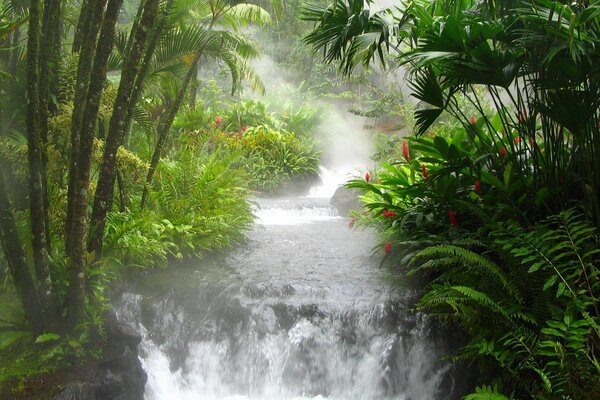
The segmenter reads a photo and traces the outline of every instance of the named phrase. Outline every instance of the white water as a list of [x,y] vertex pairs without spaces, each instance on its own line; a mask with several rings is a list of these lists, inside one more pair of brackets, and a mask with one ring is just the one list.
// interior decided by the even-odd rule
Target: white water
[[457,398],[448,366],[437,361],[443,353],[444,342],[425,318],[409,311],[411,294],[392,285],[387,274],[369,254],[376,241],[372,233],[348,230],[344,220],[328,204],[329,195],[336,189],[341,173],[331,172],[329,176],[323,174],[324,186],[313,189],[307,198],[260,199],[257,223],[248,243],[225,259],[204,261],[159,272],[122,297],[118,310],[121,318],[131,322],[142,334],[141,359],[148,376],[146,400],[189,399],[251,399],[255,400],[304,399],[388,399],[405,400]]

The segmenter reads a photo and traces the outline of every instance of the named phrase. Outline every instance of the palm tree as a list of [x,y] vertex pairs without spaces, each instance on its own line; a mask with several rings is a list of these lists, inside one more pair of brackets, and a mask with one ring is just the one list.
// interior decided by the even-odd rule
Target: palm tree
[[[369,2],[350,0],[337,0],[328,7],[306,6],[302,17],[316,24],[315,29],[305,38],[306,42],[324,51],[325,60],[339,65],[341,70],[348,75],[357,64],[370,65],[376,58],[383,62],[388,51],[396,54],[397,64],[408,67],[412,78],[413,94],[428,107],[416,111],[417,134],[425,133],[443,112],[448,112],[463,122],[473,141],[490,154],[497,154],[502,138],[497,132],[518,132],[524,140],[518,143],[508,141],[510,166],[522,176],[528,178],[534,191],[563,187],[566,182],[569,191],[579,194],[600,227],[600,203],[597,194],[600,190],[598,124],[599,119],[600,89],[596,77],[600,66],[597,46],[600,39],[598,9],[599,5],[595,3],[584,6],[534,1],[526,8],[515,2],[483,3],[469,1],[449,2],[437,1],[398,3],[398,7],[373,13],[368,8]],[[466,98],[479,111],[484,129],[469,129],[469,115],[464,115],[458,97]],[[482,106],[489,98],[498,114],[501,126],[495,126]],[[566,206],[559,196],[548,195],[544,202],[550,209],[559,210]],[[489,157],[488,163],[501,174],[504,168],[496,157]],[[475,86],[486,87],[486,99],[477,93]]]
[[[263,91],[264,87],[246,60],[259,56],[255,43],[239,33],[240,29],[250,24],[264,25],[270,23],[270,16],[265,10],[255,5],[247,4],[229,5],[225,2],[209,2],[204,4],[207,17],[202,21],[203,25],[199,27],[174,27],[164,50],[173,50],[185,64],[187,72],[175,96],[168,102],[169,106],[163,113],[157,125],[157,141],[152,156],[142,196],[141,209],[145,208],[148,200],[148,191],[174,119],[193,80],[196,76],[199,63],[202,57],[206,57],[222,61],[230,71],[233,83],[232,92],[236,90],[241,80],[245,78],[251,81],[255,90]],[[197,12],[203,8],[195,8]],[[166,54],[161,54],[164,59]]]

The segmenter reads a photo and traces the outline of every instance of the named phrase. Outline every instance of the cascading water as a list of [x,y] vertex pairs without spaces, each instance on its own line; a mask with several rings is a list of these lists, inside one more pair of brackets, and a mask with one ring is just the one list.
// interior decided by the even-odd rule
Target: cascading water
[[349,230],[346,219],[339,217],[329,205],[329,197],[338,183],[331,172],[322,187],[313,189],[307,197],[258,200],[257,222],[248,242],[223,259],[203,260],[153,273],[120,298],[117,309],[120,318],[133,324],[143,335],[140,358],[148,375],[146,394],[148,400],[183,399],[450,399],[457,398],[449,366],[438,361],[444,352],[446,341],[426,318],[409,310],[413,296],[410,291],[396,286],[369,251],[376,243],[371,232]]

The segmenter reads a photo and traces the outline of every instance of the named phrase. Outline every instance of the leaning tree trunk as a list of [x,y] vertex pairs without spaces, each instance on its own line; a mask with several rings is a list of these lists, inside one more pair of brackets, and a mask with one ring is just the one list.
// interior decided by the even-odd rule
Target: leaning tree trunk
[[34,265],[38,284],[40,289],[39,294],[44,309],[49,312],[44,314],[48,322],[52,321],[52,308],[54,304],[52,300],[51,280],[49,270],[48,240],[46,227],[47,213],[45,198],[45,182],[43,162],[44,158],[44,146],[41,136],[40,124],[39,81],[38,69],[39,64],[40,26],[41,19],[40,0],[30,0],[27,54],[27,121],[28,143],[29,192],[30,204],[30,216],[32,235],[32,248]]
[[104,151],[92,212],[90,241],[88,247],[88,251],[94,251],[97,258],[101,256],[106,216],[112,208],[116,171],[116,154],[123,140],[124,132],[128,125],[126,120],[130,110],[134,109],[136,100],[133,96],[136,81],[140,78],[140,62],[142,58],[149,63],[151,57],[143,57],[148,33],[156,17],[159,0],[147,0],[144,5],[144,9],[136,31],[132,33],[133,38],[131,42],[130,51],[127,56],[121,77],[117,96],[114,104]]
[[67,312],[68,324],[72,329],[83,320],[85,301],[85,268],[87,264],[87,250],[86,246],[88,209],[88,195],[93,145],[101,95],[106,80],[108,59],[111,53],[114,41],[116,25],[122,0],[109,0],[102,27],[95,56],[81,126],[79,150],[75,176],[73,180],[74,186],[70,203],[72,207],[72,224],[71,229],[72,239],[70,278],[70,282],[67,298]]
[[182,85],[171,107],[160,119],[157,129],[157,134],[158,138],[152,157],[148,171],[144,187],[140,206],[142,210],[146,208],[149,192],[149,188],[152,183],[153,177],[159,162],[163,148],[166,142],[171,126],[182,103],[188,88],[193,77],[195,77],[197,72],[196,69],[201,53],[202,52],[198,52],[195,57]]
[[123,139],[123,145],[127,148],[129,148],[133,124],[133,115],[135,107],[141,96],[143,89],[144,81],[148,73],[151,63],[154,54],[165,27],[173,5],[173,0],[168,0],[163,10],[162,15],[157,25],[153,30],[151,39],[145,51],[144,59],[141,64],[139,73],[136,79],[130,101],[132,107],[128,108],[124,124],[126,130]]
[[43,309],[38,296],[35,282],[31,274],[24,254],[22,249],[22,245],[12,213],[12,207],[9,201],[7,190],[5,186],[2,165],[0,162],[0,240],[3,245],[4,255],[8,265],[13,282],[24,309],[33,329],[36,334],[42,333],[46,327]]
[[134,85],[140,69],[139,65],[143,55],[148,32],[155,19],[158,6],[158,0],[147,0],[144,5],[144,9],[136,31],[131,35],[135,36],[131,42],[130,51],[127,55],[121,78],[120,83],[111,118],[97,187],[92,214],[92,227],[89,250],[96,252],[96,257],[101,256],[106,214],[112,207],[115,178],[116,154],[123,138],[126,117],[129,109],[135,106],[131,101]]
[[[86,13],[91,12],[88,23],[82,27],[80,32],[82,44],[79,47],[79,58],[74,100],[71,122],[71,151],[67,200],[67,204],[65,228],[65,247],[68,256],[71,256],[73,234],[71,230],[73,223],[73,215],[72,217],[73,206],[71,202],[75,195],[73,192],[76,186],[75,179],[79,167],[78,163],[83,114],[86,107],[86,100],[90,83],[90,79],[94,57],[96,51],[97,37],[102,25],[104,10],[107,0],[96,0],[96,2],[86,1],[80,15],[80,21],[87,18]],[[89,12],[84,6],[90,7]]]
[[[41,142],[43,146],[42,157],[42,173],[44,192],[44,206],[47,211],[50,205],[48,195],[47,172],[47,154],[45,150],[48,142],[48,123],[50,112],[49,102],[50,92],[50,82],[58,68],[57,56],[59,52],[60,42],[60,32],[55,32],[60,30],[60,20],[61,0],[45,0],[44,15],[42,23],[42,31],[44,34],[41,38],[41,46],[39,58],[39,110],[40,132]],[[45,222],[47,242],[47,251],[50,252],[51,246],[50,228],[48,212],[45,212]]]
[[83,0],[79,17],[73,41],[72,48],[72,53],[79,53],[81,49],[90,26],[94,11],[94,0]]

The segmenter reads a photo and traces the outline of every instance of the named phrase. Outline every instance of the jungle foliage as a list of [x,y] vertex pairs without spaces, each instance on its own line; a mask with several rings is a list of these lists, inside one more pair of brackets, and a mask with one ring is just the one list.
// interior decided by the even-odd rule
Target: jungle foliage
[[[265,87],[249,61],[260,55],[257,43],[246,33],[249,26],[263,27],[272,23],[272,15],[259,5],[236,1],[172,0],[0,0],[0,243],[0,396],[6,383],[18,387],[25,378],[96,357],[101,349],[103,314],[110,304],[106,291],[112,281],[131,268],[165,267],[172,260],[190,256],[199,257],[242,241],[253,220],[250,198],[253,189],[277,190],[294,177],[316,174],[319,157],[308,132],[291,133],[309,120],[317,121],[316,111],[306,109],[275,118],[261,102],[262,114],[241,109],[252,102],[241,101],[242,81],[261,94]],[[212,108],[200,95],[203,86],[197,72],[206,64],[228,78],[215,88],[227,103]],[[245,164],[281,167],[271,175],[249,176],[259,170]],[[234,120],[236,136],[243,125],[247,139],[238,140],[228,131]],[[258,141],[251,139],[251,132],[265,132]],[[212,132],[199,138],[198,131]],[[216,132],[227,138],[221,142]]]
[[374,61],[406,69],[418,104],[415,114],[414,136],[387,141],[379,153],[381,167],[349,182],[348,187],[362,189],[367,215],[355,214],[360,224],[377,226],[382,232],[387,262],[425,285],[417,308],[459,325],[470,339],[455,359],[477,361],[481,385],[466,399],[592,399],[600,390],[600,342],[598,230],[599,226],[597,168],[599,123],[597,74],[600,67],[598,50],[600,20],[597,2],[571,3],[547,0],[495,2],[398,1],[395,8],[371,12],[372,1],[337,0],[327,6],[311,5],[304,7],[303,18],[316,24],[305,40],[323,52],[325,61],[337,65],[344,74],[351,74],[357,65],[371,65]]

